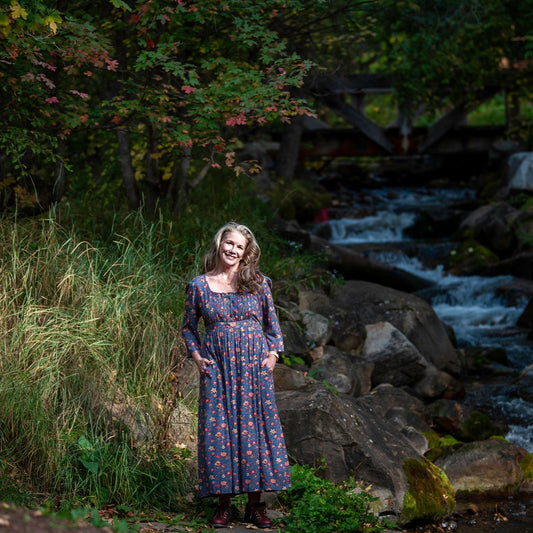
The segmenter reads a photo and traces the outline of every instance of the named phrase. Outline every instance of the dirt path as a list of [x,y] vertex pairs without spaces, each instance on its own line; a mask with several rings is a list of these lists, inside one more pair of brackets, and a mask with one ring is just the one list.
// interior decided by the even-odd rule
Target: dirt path
[[[407,533],[533,533],[533,499],[527,501],[518,502],[514,501],[480,505],[472,504],[460,504],[453,516],[449,519],[430,524],[421,524],[401,531]],[[85,533],[111,533],[112,529],[108,527],[97,527],[82,521],[74,522],[43,515],[40,511],[30,510],[4,503],[0,503],[0,533],[64,533],[68,532]],[[140,533],[172,533],[199,532],[197,528],[192,528],[186,524],[176,525],[170,525],[155,521],[136,524]],[[236,522],[229,528],[218,529],[217,533],[248,533],[252,530],[259,531],[253,525]],[[279,515],[274,511],[269,511],[274,519]],[[276,529],[264,531],[278,531]]]
[[79,521],[75,522],[44,515],[41,511],[35,510],[30,510],[4,503],[0,503],[0,533],[59,533],[63,532],[90,533],[111,533],[111,528],[98,528],[85,522]]

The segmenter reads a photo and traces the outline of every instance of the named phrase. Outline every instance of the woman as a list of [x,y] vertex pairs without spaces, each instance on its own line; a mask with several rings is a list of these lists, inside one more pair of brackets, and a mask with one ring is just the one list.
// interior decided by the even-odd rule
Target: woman
[[[261,492],[287,490],[291,485],[287,454],[274,396],[273,371],[283,345],[281,330],[275,312],[269,280],[259,270],[260,249],[253,234],[246,226],[231,222],[218,230],[204,258],[204,272],[188,283],[183,330],[186,345],[200,372],[198,437],[199,497],[218,495],[219,501],[211,526],[226,527],[233,519],[232,494],[248,493],[244,519],[260,528],[268,528],[272,525],[261,499]],[[200,317],[205,322],[205,336],[201,341],[198,329]]]

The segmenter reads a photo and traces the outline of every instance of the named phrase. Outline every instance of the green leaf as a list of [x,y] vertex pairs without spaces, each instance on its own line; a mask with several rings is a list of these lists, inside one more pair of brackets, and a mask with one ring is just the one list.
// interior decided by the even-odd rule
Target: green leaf
[[127,4],[122,0],[110,0],[114,7],[119,9],[121,8],[126,10],[127,11],[131,11],[131,9],[129,5]]
[[99,463],[98,462],[90,461],[86,461],[82,459],[80,461],[84,467],[92,473],[97,475],[99,467]]

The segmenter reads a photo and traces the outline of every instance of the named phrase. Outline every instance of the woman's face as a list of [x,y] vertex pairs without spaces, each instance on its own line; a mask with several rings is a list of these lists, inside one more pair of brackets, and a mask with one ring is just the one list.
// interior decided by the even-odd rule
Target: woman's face
[[236,231],[230,231],[225,233],[221,241],[219,252],[219,258],[222,267],[233,267],[238,266],[243,257],[247,242],[245,236]]

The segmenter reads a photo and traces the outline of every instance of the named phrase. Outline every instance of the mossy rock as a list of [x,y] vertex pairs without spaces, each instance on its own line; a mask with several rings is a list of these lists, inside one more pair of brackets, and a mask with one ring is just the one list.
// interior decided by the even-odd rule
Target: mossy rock
[[433,430],[429,430],[422,433],[426,437],[428,445],[428,451],[423,455],[430,461],[435,461],[442,453],[442,448],[440,448],[440,444],[441,438],[437,432]]
[[464,422],[461,431],[461,438],[465,441],[471,441],[484,440],[496,435],[501,434],[501,428],[496,425],[487,415],[478,411],[473,411]]
[[458,249],[452,251],[450,255],[450,264],[453,270],[465,270],[474,272],[498,264],[499,260],[498,256],[487,247],[472,239],[469,239],[460,245]]
[[416,520],[438,520],[452,513],[455,507],[455,492],[448,478],[444,472],[428,460],[424,458],[417,459],[409,458],[402,465],[410,487],[404,496],[401,518],[402,522],[406,523]]
[[461,442],[457,440],[454,436],[450,435],[445,435],[441,438],[440,444],[444,447],[449,447],[461,444]]
[[526,457],[522,460],[520,464],[524,473],[524,479],[533,479],[533,454],[527,452]]

